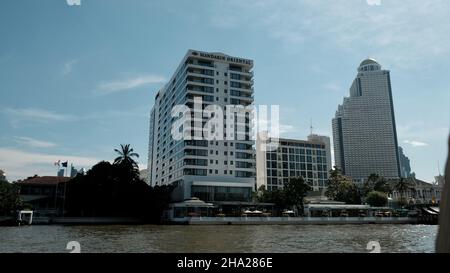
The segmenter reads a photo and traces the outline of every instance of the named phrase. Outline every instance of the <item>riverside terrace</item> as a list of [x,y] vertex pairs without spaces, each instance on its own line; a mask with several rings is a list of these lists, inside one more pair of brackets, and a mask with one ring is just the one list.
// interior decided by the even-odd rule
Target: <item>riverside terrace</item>
[[166,223],[181,224],[215,224],[219,225],[230,224],[239,224],[243,225],[248,224],[373,224],[377,223],[390,224],[412,224],[417,223],[417,218],[404,213],[399,212],[387,207],[371,207],[368,205],[348,205],[337,202],[332,202],[316,204],[309,204],[305,205],[305,217],[293,217],[291,212],[282,213],[282,217],[273,217],[275,214],[273,204],[261,204],[257,207],[251,206],[255,204],[248,203],[234,204],[236,209],[229,213],[225,213],[221,206],[210,203],[206,203],[198,199],[194,198],[183,202],[171,204],[169,208],[164,214],[164,219]]

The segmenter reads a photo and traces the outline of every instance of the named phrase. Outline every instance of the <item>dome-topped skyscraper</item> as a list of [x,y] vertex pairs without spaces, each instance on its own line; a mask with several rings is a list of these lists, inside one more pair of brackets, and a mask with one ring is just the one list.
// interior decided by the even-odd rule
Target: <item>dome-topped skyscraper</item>
[[397,136],[390,76],[390,72],[382,69],[381,65],[374,59],[369,58],[362,61],[358,68],[358,73],[350,89],[350,96],[345,98],[342,104],[338,106],[335,117],[332,122],[336,166],[342,169],[343,173],[358,181],[365,180],[370,174],[375,173],[386,178],[400,178],[400,171]]
[[358,72],[372,71],[381,70],[381,66],[376,60],[371,58],[368,58],[361,62],[361,63],[359,67],[358,68]]

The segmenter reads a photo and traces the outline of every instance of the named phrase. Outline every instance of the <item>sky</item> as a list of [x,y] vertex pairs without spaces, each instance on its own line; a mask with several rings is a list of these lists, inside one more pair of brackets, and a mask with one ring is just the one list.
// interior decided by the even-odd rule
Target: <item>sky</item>
[[172,75],[188,49],[217,52],[254,60],[255,105],[280,105],[281,136],[304,139],[309,134],[312,120],[313,133],[331,135],[331,121],[338,106],[349,93],[349,88],[356,74],[359,63],[367,57],[375,58],[384,68],[391,71],[394,104],[399,144],[410,159],[412,169],[418,178],[431,182],[443,168],[447,155],[447,140],[450,128],[450,2],[445,0],[301,0],[297,1],[253,0],[166,0],[162,1],[132,0],[80,0],[80,5],[68,5],[68,0],[3,0],[0,11],[0,165],[10,181],[33,175],[56,175],[55,160],[68,161],[78,168],[88,168],[100,160],[113,160],[116,156],[113,150],[121,144],[130,144],[139,155],[139,168],[146,168],[148,144],[149,114],[156,93]]

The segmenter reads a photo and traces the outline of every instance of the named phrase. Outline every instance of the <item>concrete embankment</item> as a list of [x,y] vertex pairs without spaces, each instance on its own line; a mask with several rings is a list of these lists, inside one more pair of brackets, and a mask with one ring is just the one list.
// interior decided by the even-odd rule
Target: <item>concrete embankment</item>
[[115,217],[56,217],[52,218],[48,217],[34,217],[32,225],[46,225],[50,224],[69,225],[97,225],[120,224],[142,224],[143,222],[142,220],[137,218]]
[[417,218],[405,217],[189,217],[185,218],[180,218],[170,222],[176,224],[203,225],[328,225],[351,224],[417,224]]

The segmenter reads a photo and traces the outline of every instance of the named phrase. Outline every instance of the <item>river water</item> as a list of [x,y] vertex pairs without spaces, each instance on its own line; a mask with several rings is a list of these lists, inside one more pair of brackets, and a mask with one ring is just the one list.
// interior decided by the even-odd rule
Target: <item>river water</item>
[[118,225],[104,226],[60,226],[56,225],[42,226],[35,225],[20,227],[0,227],[0,252],[30,252],[34,253],[53,252],[71,252],[65,248],[69,241],[78,241],[81,247],[81,252],[131,252],[136,253],[145,252],[149,253],[172,252],[184,253],[189,252],[236,252],[240,253],[281,252],[305,253],[310,252],[370,252],[366,248],[369,241],[378,241],[381,247],[381,252],[434,252],[435,239],[437,235],[438,226],[418,225],[272,225],[239,226],[235,225],[227,226],[201,226],[147,225],[125,226]]

